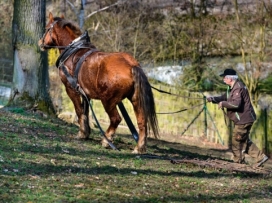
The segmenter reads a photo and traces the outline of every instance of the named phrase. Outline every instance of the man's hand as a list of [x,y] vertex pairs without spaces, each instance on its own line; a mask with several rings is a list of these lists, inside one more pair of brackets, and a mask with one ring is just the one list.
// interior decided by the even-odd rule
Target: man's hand
[[222,104],[222,103],[221,101],[218,105],[219,110],[220,109],[223,109]]
[[210,102],[212,102],[213,98],[214,97],[207,97],[207,101]]

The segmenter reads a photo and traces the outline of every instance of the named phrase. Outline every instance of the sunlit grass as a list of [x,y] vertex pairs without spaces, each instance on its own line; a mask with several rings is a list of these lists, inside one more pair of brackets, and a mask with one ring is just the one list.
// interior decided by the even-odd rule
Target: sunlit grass
[[[130,154],[135,144],[131,135],[118,135],[115,144],[121,151],[102,148],[100,144],[101,137],[97,129],[93,129],[92,140],[78,141],[71,138],[77,133],[78,127],[53,118],[43,118],[28,112],[21,111],[5,114],[0,114],[1,127],[0,134],[0,202],[84,202],[187,202],[269,202],[272,197],[272,180],[270,176],[266,177],[259,175],[253,176],[225,171],[220,171],[188,164],[171,164],[169,160],[157,159],[149,159]],[[149,139],[148,153],[172,157],[170,156],[206,158],[197,154],[183,151],[181,144],[179,148],[173,148],[165,142],[153,144]]]

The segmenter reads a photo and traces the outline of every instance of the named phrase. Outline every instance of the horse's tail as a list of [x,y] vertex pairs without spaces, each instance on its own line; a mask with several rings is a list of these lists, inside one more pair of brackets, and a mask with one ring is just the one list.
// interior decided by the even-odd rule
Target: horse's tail
[[147,124],[148,128],[147,131],[151,130],[149,129],[151,128],[153,132],[155,138],[159,138],[159,130],[157,118],[156,113],[155,104],[153,95],[150,83],[149,83],[147,78],[145,74],[142,69],[143,68],[137,67],[133,67],[132,71],[134,79],[134,83],[135,92],[139,100],[140,106],[142,107],[143,111]]

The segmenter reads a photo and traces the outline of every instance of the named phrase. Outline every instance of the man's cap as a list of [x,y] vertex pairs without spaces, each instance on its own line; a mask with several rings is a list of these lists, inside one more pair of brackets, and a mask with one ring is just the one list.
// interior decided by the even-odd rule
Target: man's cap
[[231,69],[225,69],[223,74],[220,74],[221,78],[222,76],[231,75],[237,75],[235,70]]

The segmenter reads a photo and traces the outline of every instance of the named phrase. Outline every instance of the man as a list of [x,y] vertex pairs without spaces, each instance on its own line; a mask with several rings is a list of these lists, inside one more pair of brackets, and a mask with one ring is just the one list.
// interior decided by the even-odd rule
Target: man
[[231,69],[226,69],[223,74],[220,75],[228,86],[227,92],[221,96],[215,97],[208,97],[206,101],[218,104],[219,108],[227,108],[227,116],[234,122],[234,126],[232,140],[232,145],[233,161],[237,163],[245,163],[245,153],[256,159],[256,164],[254,165],[258,167],[268,160],[268,157],[260,151],[256,145],[249,139],[250,130],[253,124],[256,119],[256,115],[252,106],[247,88],[242,82],[238,80],[238,76],[235,70]]

